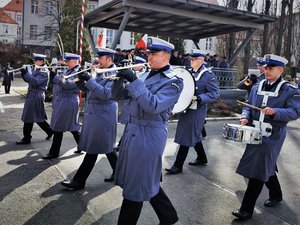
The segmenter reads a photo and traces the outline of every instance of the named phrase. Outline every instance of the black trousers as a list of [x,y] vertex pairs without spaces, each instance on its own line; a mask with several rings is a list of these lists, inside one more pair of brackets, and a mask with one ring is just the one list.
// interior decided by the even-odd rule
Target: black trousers
[[[99,154],[91,154],[87,153],[84,158],[84,159],[76,173],[74,177],[73,178],[74,181],[80,184],[85,185],[87,179],[95,165],[98,155]],[[117,160],[117,155],[113,150],[113,152],[106,154],[106,155],[114,174],[116,166]]]
[[[63,132],[61,132],[53,131],[53,139],[52,144],[50,149],[49,154],[57,156],[59,156],[60,150],[61,145],[63,137]],[[78,144],[80,136],[80,132],[78,131],[71,131],[72,134],[77,144]]]
[[272,176],[271,176],[267,182],[264,182],[260,180],[253,178],[249,179],[249,180],[245,194],[242,202],[241,209],[252,214],[255,206],[256,201],[258,197],[262,190],[264,184],[266,185],[269,190],[269,198],[272,199],[282,199],[282,193],[280,184],[277,176],[276,174]]
[[10,93],[10,87],[12,86],[8,85],[5,85],[5,93]]
[[[157,195],[150,199],[150,203],[157,215],[161,224],[173,224],[177,222],[178,220],[177,212],[167,196],[161,187],[160,187],[159,191]],[[143,202],[137,202],[133,201],[123,198],[123,200],[118,220],[118,225],[136,225],[141,212],[142,206],[143,206]]]
[[[24,123],[23,130],[23,140],[28,141],[30,141],[32,137],[31,134],[33,127],[33,123]],[[46,121],[42,122],[39,122],[37,123],[39,126],[48,136],[52,134],[53,132],[49,125]]]
[[[176,158],[174,165],[179,168],[182,168],[185,160],[187,156],[189,148],[189,146],[186,146],[180,145]],[[204,148],[202,142],[198,142],[194,147],[195,150],[197,154],[197,160],[203,161],[207,161],[206,152],[205,154]]]

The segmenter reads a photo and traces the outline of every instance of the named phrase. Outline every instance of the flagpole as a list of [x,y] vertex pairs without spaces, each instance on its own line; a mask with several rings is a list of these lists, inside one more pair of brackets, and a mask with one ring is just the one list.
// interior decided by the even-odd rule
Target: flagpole
[[82,57],[83,41],[84,25],[84,12],[85,4],[85,0],[82,0],[82,5],[81,20],[80,36],[80,44],[79,51],[80,59],[79,63],[81,66],[82,61]]

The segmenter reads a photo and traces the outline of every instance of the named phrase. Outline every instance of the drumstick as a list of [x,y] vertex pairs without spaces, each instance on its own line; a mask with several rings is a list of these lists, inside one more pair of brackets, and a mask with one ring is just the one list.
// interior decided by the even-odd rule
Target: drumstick
[[237,100],[237,103],[247,106],[253,109],[255,109],[260,111],[263,109],[252,105],[245,102],[244,102]]

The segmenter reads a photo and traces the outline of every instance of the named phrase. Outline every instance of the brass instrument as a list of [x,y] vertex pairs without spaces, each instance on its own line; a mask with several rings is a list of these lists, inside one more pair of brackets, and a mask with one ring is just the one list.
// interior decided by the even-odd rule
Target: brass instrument
[[251,86],[252,85],[252,81],[248,78],[246,78],[243,80],[243,84],[246,86]]
[[[108,72],[116,71],[121,70],[128,69],[136,67],[141,67],[141,66],[145,67],[148,66],[148,63],[139,63],[141,64],[136,64],[127,66],[119,67],[112,68],[102,69],[95,68],[96,73],[99,74],[105,73]],[[63,77],[66,79],[66,80],[83,72],[85,72],[89,70],[91,70],[91,68],[87,68],[87,69],[82,70],[72,74]],[[112,80],[116,80],[120,78],[119,77],[113,76],[103,76],[104,79]]]

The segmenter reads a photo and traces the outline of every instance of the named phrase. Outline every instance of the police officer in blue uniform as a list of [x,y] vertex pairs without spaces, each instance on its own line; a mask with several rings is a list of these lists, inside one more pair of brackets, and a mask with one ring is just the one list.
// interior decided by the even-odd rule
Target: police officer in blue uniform
[[[83,124],[79,141],[78,148],[86,152],[84,159],[78,170],[72,180],[66,180],[61,183],[63,186],[71,190],[75,190],[84,189],[86,181],[92,170],[97,160],[98,154],[106,154],[113,171],[112,175],[104,180],[106,182],[112,182],[114,179],[114,174],[117,161],[117,155],[113,150],[114,144],[116,139],[117,125],[117,102],[112,97],[111,87],[112,85],[112,81],[104,78],[104,76],[111,76],[117,73],[115,71],[104,74],[97,74],[96,78],[92,78],[88,73],[82,73],[78,75],[80,82],[76,84],[87,92],[86,102],[85,103]],[[99,48],[97,51],[98,56],[99,68],[103,69],[116,67],[112,60],[116,51],[106,48]]]
[[[269,199],[264,202],[265,207],[273,207],[282,201],[282,194],[280,185],[276,173],[276,163],[286,136],[287,130],[287,122],[298,119],[300,115],[300,105],[299,90],[282,79],[281,75],[284,71],[284,67],[289,62],[284,58],[277,55],[269,54],[265,56],[266,63],[265,68],[265,74],[266,80],[263,80],[252,88],[249,98],[248,103],[264,109],[260,111],[244,106],[240,121],[241,125],[254,124],[261,124],[263,129],[263,125],[269,125],[269,134],[262,133],[262,144],[247,144],[245,151],[241,159],[236,172],[249,180],[245,194],[240,209],[231,213],[241,220],[250,219],[252,216],[256,201],[265,183],[269,191]],[[263,132],[268,130],[262,129]]]
[[[79,113],[79,100],[78,95],[80,90],[77,87],[74,81],[76,77],[72,77],[65,81],[62,80],[60,75],[57,74],[53,79],[53,84],[55,84],[54,100],[53,109],[50,126],[54,133],[53,140],[49,153],[42,159],[50,159],[57,158],[59,155],[61,145],[63,137],[63,132],[70,131],[72,134],[77,144],[78,144],[80,136]],[[80,56],[75,54],[69,53],[65,53],[65,57],[67,64],[68,68],[65,75],[70,75],[79,71],[80,67],[79,62]]]
[[21,74],[24,80],[29,84],[28,91],[26,97],[21,120],[24,122],[23,133],[24,137],[19,141],[15,144],[31,144],[31,134],[34,122],[38,124],[42,130],[44,130],[47,135],[46,140],[48,140],[53,136],[53,132],[49,125],[46,121],[47,118],[44,106],[45,92],[49,78],[49,72],[44,62],[46,55],[38,54],[33,53],[34,65],[35,67],[32,74],[27,67],[21,69]]
[[55,106],[56,99],[55,99],[58,95],[61,89],[58,83],[54,83],[53,80],[55,76],[59,76],[62,80],[64,78],[62,78],[64,74],[67,70],[67,67],[65,67],[65,59],[63,55],[58,55],[56,59],[57,59],[57,67],[56,69],[52,69],[52,71],[50,71],[50,82],[48,82],[52,84],[52,108],[56,107]]
[[196,83],[196,87],[194,99],[192,105],[187,109],[185,113],[180,114],[174,141],[179,144],[180,144],[176,159],[172,167],[165,170],[170,174],[177,174],[182,172],[183,165],[188,153],[189,147],[194,147],[197,153],[197,158],[193,161],[188,164],[194,166],[203,165],[207,163],[207,159],[202,142],[203,136],[203,129],[207,112],[207,104],[214,101],[219,98],[220,94],[219,88],[216,79],[215,74],[205,67],[204,63],[204,59],[207,53],[201,50],[197,49],[193,49],[191,52],[191,57],[192,75],[194,76]]
[[[122,109],[118,117],[118,121],[123,124],[124,124],[125,126],[128,121],[130,104],[130,99],[124,99],[126,100],[122,101]],[[142,66],[138,67],[134,67],[133,70],[134,70],[138,77],[143,75],[146,71],[145,66]],[[145,64],[147,61],[141,57],[137,56],[135,56],[134,61],[135,59],[134,64]],[[116,150],[114,151],[119,151],[119,147],[122,139],[122,137],[121,137],[118,143],[114,149]],[[129,82],[125,81],[125,85],[129,84]],[[120,102],[119,103],[120,105]]]
[[248,94],[249,95],[252,88],[256,83],[258,83],[264,79],[265,79],[265,75],[264,74],[265,70],[264,63],[265,65],[264,59],[263,57],[259,57],[257,58],[257,62],[256,64],[259,71],[259,75],[251,74],[247,76],[241,81],[239,82],[238,87],[239,89],[243,90],[247,90]]
[[[117,76],[122,77],[118,81],[114,82],[112,89],[113,97],[118,100],[129,98],[129,117],[123,134],[115,176],[115,183],[123,188],[123,200],[118,221],[118,225],[133,225],[137,223],[144,201],[149,201],[157,215],[161,224],[173,224],[177,222],[178,218],[176,211],[169,199],[160,186],[160,182],[162,165],[162,157],[166,143],[167,137],[167,123],[173,108],[179,97],[183,87],[183,83],[170,68],[169,62],[172,50],[175,47],[170,43],[158,38],[152,37],[148,37],[148,41],[147,45],[150,52],[148,59],[151,71],[145,77],[145,79],[138,79],[133,70],[124,70],[119,72]],[[124,79],[131,83],[128,85],[124,85]]]

